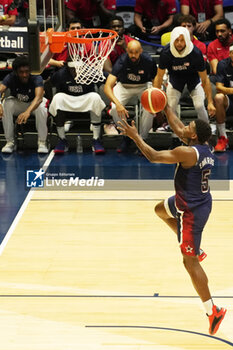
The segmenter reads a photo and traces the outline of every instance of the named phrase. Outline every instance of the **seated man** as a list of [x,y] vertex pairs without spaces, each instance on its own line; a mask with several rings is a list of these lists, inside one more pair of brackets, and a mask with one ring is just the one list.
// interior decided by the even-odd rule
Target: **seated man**
[[233,115],[233,41],[229,49],[229,53],[230,57],[220,61],[217,66],[216,85],[217,93],[214,99],[215,104],[216,108],[216,115],[217,127],[219,138],[216,146],[215,147],[215,152],[224,152],[228,147],[228,140],[226,132],[225,119],[226,121],[226,115]]
[[229,57],[229,48],[230,44],[233,39],[232,31],[231,28],[231,24],[228,20],[224,18],[217,21],[215,24],[216,39],[209,44],[207,48],[207,57],[211,67],[212,73],[211,77],[210,75],[211,82],[216,83],[216,77],[215,77],[217,70],[217,65],[219,61]]
[[51,83],[56,87],[57,91],[52,100],[49,111],[55,118],[57,128],[57,132],[60,139],[54,150],[55,154],[64,154],[64,152],[68,151],[68,143],[66,139],[64,125],[66,120],[66,116],[65,112],[90,112],[91,116],[91,121],[93,132],[93,139],[92,148],[96,155],[105,153],[104,147],[102,146],[100,141],[101,121],[102,111],[105,106],[105,104],[100,97],[99,94],[94,91],[94,84],[85,85],[76,83],[75,79],[75,64],[68,58],[67,64],[62,68],[53,74],[51,78]]
[[196,18],[191,15],[180,15],[178,19],[178,24],[183,27],[186,27],[189,31],[192,43],[198,48],[202,53],[205,61],[207,61],[207,55],[206,57],[207,52],[207,48],[205,44],[196,38],[195,38],[193,33],[195,32],[196,26]]
[[150,0],[136,0],[134,11],[135,13],[134,18],[134,22],[136,26],[136,30],[131,34],[141,37],[145,39],[147,35],[161,35],[161,34],[169,31],[171,27],[173,20],[174,15],[177,11],[176,4],[176,0],[156,0],[158,1]]
[[3,25],[10,26],[14,25],[14,24],[16,20],[16,16],[18,15],[17,6],[13,0],[0,0],[0,23],[1,27]]
[[196,35],[202,40],[209,40],[214,38],[214,28],[215,22],[222,18],[223,18],[223,0],[181,0],[180,5],[181,3],[181,13],[184,15],[192,14],[195,17],[197,22],[196,31]]
[[35,115],[36,121],[36,126],[38,133],[38,153],[48,153],[48,149],[46,144],[47,132],[47,114],[48,116],[46,105],[47,100],[43,98],[44,92],[42,77],[30,74],[28,57],[24,56],[18,56],[13,63],[13,72],[9,74],[5,77],[0,85],[0,95],[8,88],[10,89],[10,96],[4,100],[3,105],[0,105],[0,118],[2,118],[4,131],[7,142],[5,146],[1,149],[3,153],[12,153],[15,147],[14,140],[14,129],[13,116],[16,115],[17,117],[16,123],[21,124],[25,124],[31,115]]
[[[50,60],[48,64],[55,67],[60,68],[64,66],[64,64],[67,60],[69,55],[68,49],[68,45],[69,44],[65,43],[64,48],[61,53],[55,53],[51,59]],[[68,23],[68,31],[81,29],[83,26],[81,22],[78,18],[72,18]]]
[[127,44],[132,40],[134,39],[129,36],[124,34],[125,29],[124,28],[124,21],[122,17],[118,16],[114,16],[111,20],[109,24],[109,29],[113,30],[117,32],[119,37],[113,49],[104,64],[104,69],[107,73],[111,73],[112,69],[112,67],[115,63],[118,58],[124,53],[126,52]]
[[77,16],[82,22],[84,26],[88,28],[92,28],[96,27],[98,28],[106,26],[112,16],[113,16],[116,9],[116,0],[66,0],[66,17],[67,21],[68,21]]
[[[122,118],[128,117],[128,112],[125,107],[131,98],[135,96],[141,97],[142,92],[147,88],[148,84],[155,77],[157,70],[156,64],[148,54],[143,52],[140,42],[133,40],[128,43],[127,49],[127,53],[121,55],[113,67],[112,73],[108,77],[106,82],[104,91],[107,96],[112,102],[110,113],[116,125]],[[149,113],[143,107],[143,112],[141,126],[141,134],[144,139],[148,136],[148,133],[152,126],[154,115]],[[129,138],[124,138],[122,144],[118,147],[117,152],[119,153],[128,151],[129,142]]]

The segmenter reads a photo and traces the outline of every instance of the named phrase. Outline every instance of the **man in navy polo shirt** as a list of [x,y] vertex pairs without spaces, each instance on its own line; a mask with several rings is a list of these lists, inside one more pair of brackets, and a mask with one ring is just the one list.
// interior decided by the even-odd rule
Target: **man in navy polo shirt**
[[170,44],[166,45],[162,51],[160,56],[158,72],[153,83],[155,87],[160,88],[161,87],[166,69],[168,70],[169,82],[167,88],[167,92],[168,102],[172,109],[176,111],[182,91],[186,85],[193,101],[194,106],[197,112],[198,118],[208,122],[208,115],[206,111],[204,102],[206,94],[208,102],[207,110],[210,116],[214,116],[215,112],[215,108],[213,104],[212,94],[209,79],[206,72],[205,63],[202,53],[191,41],[189,31],[183,27],[175,27],[171,33],[171,39]]
[[10,96],[4,100],[3,105],[0,103],[0,118],[2,118],[4,131],[7,142],[5,146],[1,149],[3,153],[12,153],[15,147],[14,140],[14,130],[13,115],[17,116],[16,124],[25,124],[30,116],[34,113],[36,120],[36,126],[38,133],[38,153],[48,153],[48,149],[46,144],[47,132],[47,114],[48,116],[46,105],[47,100],[43,97],[44,93],[43,82],[42,77],[30,74],[28,57],[24,56],[18,56],[13,63],[13,71],[5,77],[0,85],[0,94],[2,94],[8,87],[10,91]]
[[225,120],[227,115],[233,115],[233,41],[229,49],[229,53],[230,57],[222,60],[218,63],[217,68],[216,83],[217,93],[214,99],[215,104],[216,108],[216,114],[217,128],[219,136],[217,144],[215,147],[215,152],[224,152],[228,147],[228,140],[226,132]]
[[[148,87],[148,83],[152,81],[156,75],[157,69],[156,64],[148,54],[143,52],[140,42],[136,40],[128,42],[127,53],[121,55],[113,67],[112,71],[109,75],[105,84],[104,92],[112,102],[110,113],[114,120],[115,124],[123,118],[128,117],[128,112],[125,106],[133,96],[138,96],[139,99],[144,90]],[[152,126],[154,115],[143,109],[141,128],[141,136],[145,139],[148,135],[148,133]],[[127,151],[130,142],[129,138],[124,137],[123,142],[117,150],[118,153]]]

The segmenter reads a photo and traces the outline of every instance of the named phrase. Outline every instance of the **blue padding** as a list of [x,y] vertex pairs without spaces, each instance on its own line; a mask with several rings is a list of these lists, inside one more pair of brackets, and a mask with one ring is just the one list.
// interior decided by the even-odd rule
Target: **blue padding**
[[136,0],[116,0],[116,5],[117,9],[119,7],[126,7],[126,6],[130,7],[134,7],[136,2]]
[[143,40],[139,38],[134,37],[136,38],[135,39],[140,41],[141,43],[146,44],[151,46],[160,47],[164,47],[160,44],[154,43]]
[[223,0],[223,7],[228,7],[233,6],[233,1],[231,0]]

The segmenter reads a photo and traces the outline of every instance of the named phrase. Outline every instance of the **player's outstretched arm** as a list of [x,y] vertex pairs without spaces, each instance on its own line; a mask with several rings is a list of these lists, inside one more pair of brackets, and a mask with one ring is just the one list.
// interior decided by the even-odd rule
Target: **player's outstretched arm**
[[183,166],[189,167],[193,166],[196,162],[196,153],[194,149],[190,147],[181,146],[173,150],[156,151],[146,143],[143,140],[137,131],[133,120],[130,126],[126,120],[118,121],[118,128],[121,132],[121,134],[130,137],[134,141],[137,146],[149,161],[153,163],[157,163],[172,164],[180,162]]
[[183,137],[183,131],[185,127],[185,126],[182,121],[178,118],[169,105],[167,105],[164,110],[165,113],[169,124],[174,133],[181,139],[186,143],[186,141]]

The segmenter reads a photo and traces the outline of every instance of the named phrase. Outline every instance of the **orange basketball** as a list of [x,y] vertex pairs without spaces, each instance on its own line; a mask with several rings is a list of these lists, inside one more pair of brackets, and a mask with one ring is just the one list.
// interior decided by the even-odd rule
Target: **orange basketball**
[[141,103],[144,108],[144,109],[153,114],[161,111],[165,108],[167,101],[167,97],[165,93],[165,92],[160,89],[151,87],[151,88],[146,89],[142,94],[141,97]]

